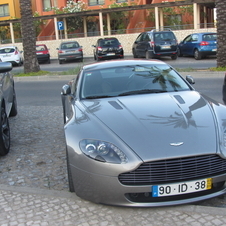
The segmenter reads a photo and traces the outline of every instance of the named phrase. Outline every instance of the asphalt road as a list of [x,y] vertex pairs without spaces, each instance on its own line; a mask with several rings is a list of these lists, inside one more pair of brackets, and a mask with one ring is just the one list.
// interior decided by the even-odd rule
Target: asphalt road
[[[161,60],[173,66],[174,68],[178,69],[207,69],[212,67],[216,67],[216,58],[217,57],[213,56],[208,57],[208,58],[200,60],[196,60],[192,57],[178,57],[177,60],[173,60],[169,57],[165,57],[161,58]],[[60,65],[57,59],[51,59],[51,64],[40,64],[40,66],[41,70],[55,72],[67,71],[68,70],[73,69],[77,66],[79,66],[82,64],[79,62],[74,62],[76,61],[68,62]],[[93,57],[91,56],[84,56],[84,60],[83,64],[87,64],[95,62]],[[18,68],[17,66],[13,68],[13,73],[23,72],[23,66],[19,66]],[[132,55],[125,55],[125,59],[134,59]]]
[[[19,106],[61,106],[61,99],[60,94],[62,86],[67,83],[70,79],[74,77],[73,75],[71,76],[63,76],[55,77],[55,76],[43,79],[44,78],[34,78],[30,79],[22,78],[22,79],[15,77],[15,87],[17,95],[17,101]],[[193,86],[196,90],[204,94],[221,103],[222,103],[222,89],[223,79],[224,73],[218,73],[196,72],[183,72],[182,74],[184,78],[187,75],[192,75],[194,78],[196,83]]]

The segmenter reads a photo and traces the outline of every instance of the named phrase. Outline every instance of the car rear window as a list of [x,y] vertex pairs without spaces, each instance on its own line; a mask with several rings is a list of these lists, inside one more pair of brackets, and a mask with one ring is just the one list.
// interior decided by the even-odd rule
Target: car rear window
[[101,40],[99,43],[100,47],[117,46],[119,45],[119,41],[116,39],[104,39],[106,40]]
[[206,34],[204,35],[203,36],[203,41],[216,41],[217,39],[217,35],[215,34]]
[[46,49],[46,47],[44,46],[36,46],[36,51],[45,51]]
[[78,48],[79,46],[79,44],[75,42],[73,43],[64,43],[61,45],[61,49],[69,49]]
[[154,40],[157,41],[166,41],[175,40],[175,37],[173,33],[171,32],[163,32],[161,33],[154,33]]
[[5,49],[0,49],[0,54],[7,53],[12,53],[16,50],[13,48],[3,48]]

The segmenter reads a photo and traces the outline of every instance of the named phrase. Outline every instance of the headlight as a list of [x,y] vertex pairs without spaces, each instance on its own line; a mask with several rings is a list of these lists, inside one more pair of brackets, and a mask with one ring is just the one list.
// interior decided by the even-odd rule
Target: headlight
[[123,164],[128,162],[127,156],[119,149],[117,147],[110,143],[98,140],[85,139],[85,140],[80,141],[80,147],[83,153],[91,158],[96,160],[99,161],[118,164]]

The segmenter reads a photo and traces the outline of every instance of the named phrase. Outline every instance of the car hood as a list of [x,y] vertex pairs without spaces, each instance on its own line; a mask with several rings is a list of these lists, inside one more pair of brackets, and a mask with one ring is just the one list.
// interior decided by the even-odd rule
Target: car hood
[[[104,124],[129,146],[142,160],[146,161],[155,159],[168,158],[205,154],[212,153],[216,153],[216,133],[215,118],[212,109],[207,101],[196,91],[183,91],[185,92],[141,95],[103,99],[98,99],[96,105],[95,110],[91,112]],[[92,102],[88,101],[84,101],[83,103],[87,109],[91,109]]]

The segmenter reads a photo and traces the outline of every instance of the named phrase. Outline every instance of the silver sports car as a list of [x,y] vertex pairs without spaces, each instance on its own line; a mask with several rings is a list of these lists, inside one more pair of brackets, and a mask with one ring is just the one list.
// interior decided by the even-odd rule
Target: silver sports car
[[10,130],[8,118],[10,116],[16,116],[17,114],[17,106],[16,95],[14,87],[14,81],[13,76],[10,72],[12,69],[12,64],[8,62],[0,62],[0,156],[4,156],[5,155],[9,152],[10,148]]
[[203,200],[221,195],[226,192],[225,182],[226,178],[226,107],[195,91],[191,84],[195,84],[193,78],[188,75],[185,80],[169,65],[159,60],[116,60],[92,64],[83,66],[76,78],[62,87],[62,96],[68,172],[69,189],[80,197],[93,202],[112,205],[140,207],[164,206],[189,203]]

